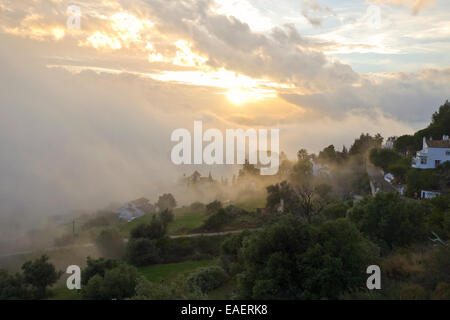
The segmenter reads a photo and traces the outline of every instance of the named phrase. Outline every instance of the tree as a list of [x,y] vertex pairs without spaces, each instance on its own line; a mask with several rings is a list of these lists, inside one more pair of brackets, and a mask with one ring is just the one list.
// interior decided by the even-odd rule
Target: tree
[[260,169],[256,168],[254,164],[250,164],[248,160],[246,159],[244,164],[243,165],[242,169],[239,170],[238,177],[242,178],[243,177],[254,176],[258,176],[260,173]]
[[164,195],[160,196],[156,204],[161,211],[166,210],[173,210],[177,205],[176,201],[172,194],[170,193],[166,194],[162,194]]
[[384,149],[374,148],[370,151],[370,153],[369,158],[372,163],[377,166],[382,168],[385,171],[387,171],[389,166],[401,160],[402,159],[400,155],[396,152],[392,150],[383,148]]
[[238,281],[239,299],[336,299],[341,294],[349,289],[362,288],[365,284],[367,266],[376,262],[378,255],[377,247],[364,238],[354,225],[344,219],[327,222],[318,226],[313,226],[291,217],[286,217],[275,224],[267,227],[260,232],[252,234],[242,242],[243,246],[240,251],[242,262],[241,266],[244,271],[238,275]]
[[403,159],[401,160],[389,165],[387,171],[393,174],[396,180],[402,183],[406,183],[406,176],[408,172],[411,168],[411,162],[407,159]]
[[111,269],[106,270],[103,277],[99,274],[97,274],[88,281],[87,285],[83,287],[82,291],[83,298],[87,299],[100,300],[125,299],[130,298],[135,295],[135,289],[139,275],[137,270],[134,267],[121,263],[119,265]]
[[309,159],[305,158],[304,159],[298,160],[296,164],[293,165],[291,176],[291,182],[295,184],[301,183],[303,182],[311,179],[313,171],[313,165],[312,163]]
[[131,239],[145,238],[150,240],[159,239],[165,236],[167,229],[167,225],[160,219],[153,216],[150,223],[144,223],[140,224],[135,227],[130,231],[130,235]]
[[439,110],[433,114],[431,123],[428,127],[415,133],[414,137],[417,141],[421,143],[423,137],[431,137],[436,140],[441,139],[443,135],[450,135],[450,104],[448,100],[441,106],[440,106]]
[[151,240],[147,238],[133,238],[128,242],[127,251],[127,261],[132,264],[138,266],[143,266],[161,263],[162,261],[161,251],[158,240]]
[[24,281],[32,286],[35,290],[36,298],[42,298],[46,296],[46,291],[47,287],[53,285],[59,279],[62,274],[62,271],[57,271],[54,265],[48,262],[49,258],[47,255],[42,255],[41,257],[33,261],[28,261],[22,265],[22,269],[23,273]]
[[203,294],[207,293],[221,286],[228,278],[227,274],[221,267],[215,266],[200,268],[199,270],[189,276],[187,280],[190,288],[192,292],[196,293]]
[[416,193],[419,194],[421,190],[435,190],[438,186],[438,180],[436,177],[434,170],[425,170],[411,168],[406,174],[407,193],[410,197]]
[[311,159],[311,155],[309,155],[308,151],[305,149],[300,149],[297,153],[297,157],[298,161],[309,160]]
[[426,207],[418,201],[409,199],[403,198],[397,193],[383,193],[379,192],[374,198],[365,198],[348,211],[349,218],[356,224],[359,229],[373,241],[388,249],[393,249],[394,246],[405,246],[425,239],[426,234],[425,223],[425,218],[427,211]]
[[117,260],[107,259],[104,258],[94,259],[87,257],[87,265],[82,271],[81,278],[81,282],[84,287],[88,283],[90,279],[97,275],[103,277],[106,271],[116,267],[121,263]]
[[428,231],[432,231],[436,233],[445,240],[450,240],[450,195],[442,195],[429,200],[431,207],[431,213],[427,217],[427,226]]
[[383,140],[383,138],[380,134],[376,134],[373,138],[370,134],[366,133],[367,134],[361,134],[359,138],[355,140],[353,144],[350,148],[349,153],[350,155],[354,155],[358,154],[363,155],[367,153],[370,149],[375,148],[380,148],[382,144]]
[[174,215],[172,211],[167,209],[160,212],[160,219],[162,223],[166,226],[168,226],[168,224],[174,220]]
[[271,185],[266,188],[268,195],[266,201],[266,207],[274,211],[280,204],[282,199],[284,203],[284,208],[286,212],[289,212],[293,214],[297,214],[299,207],[299,202],[298,197],[296,193],[289,183],[285,181],[278,184]]
[[323,216],[328,219],[333,220],[340,218],[345,218],[346,216],[347,211],[351,208],[352,204],[351,200],[347,201],[343,201],[332,203],[328,205],[324,208],[322,212]]
[[0,300],[23,300],[32,298],[32,294],[23,277],[20,273],[13,274],[9,274],[6,270],[0,269]]
[[240,269],[242,262],[240,259],[240,251],[243,245],[243,240],[250,235],[250,231],[246,230],[245,231],[231,235],[224,240],[221,245],[221,251],[220,259],[221,265],[228,274],[234,275],[239,272],[243,271]]
[[393,144],[393,147],[395,151],[400,153],[404,155],[408,154],[412,154],[419,150],[421,146],[420,142],[419,145],[417,140],[414,136],[410,135],[402,135],[395,140]]
[[209,215],[217,213],[218,211],[219,210],[223,208],[221,202],[217,200],[214,201],[206,205],[206,214]]
[[209,217],[204,223],[201,228],[204,229],[209,230],[213,230],[217,231],[218,230],[225,225],[233,220],[234,216],[227,211],[227,210],[223,209],[219,209],[216,213],[210,216]]

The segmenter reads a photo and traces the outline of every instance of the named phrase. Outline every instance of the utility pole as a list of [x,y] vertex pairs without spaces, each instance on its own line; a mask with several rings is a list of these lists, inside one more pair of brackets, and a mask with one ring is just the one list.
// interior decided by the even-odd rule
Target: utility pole
[[75,237],[75,219],[73,219],[73,234]]

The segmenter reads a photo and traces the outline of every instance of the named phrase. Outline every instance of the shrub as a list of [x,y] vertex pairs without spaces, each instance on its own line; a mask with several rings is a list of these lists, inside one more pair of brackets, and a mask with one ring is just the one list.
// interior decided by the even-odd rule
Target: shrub
[[437,300],[450,300],[450,283],[439,283],[436,287],[436,288],[432,294],[432,299]]
[[93,259],[87,256],[87,267],[83,268],[81,276],[82,285],[86,285],[93,276],[98,275],[102,278],[106,271],[114,268],[118,266],[120,262],[116,260],[100,258],[98,259]]
[[194,293],[190,292],[185,277],[182,275],[172,280],[167,282],[163,281],[156,283],[152,282],[148,280],[142,276],[138,279],[137,284],[135,289],[136,295],[131,299],[136,300],[175,300],[173,299],[181,300],[190,299],[188,300],[198,299],[202,297],[201,295]]
[[105,271],[103,278],[100,274],[97,274],[88,281],[87,285],[83,287],[82,292],[83,298],[88,299],[100,300],[123,299],[129,298],[135,295],[135,289],[137,281],[139,275],[137,270],[133,267],[122,263],[116,267]]
[[203,229],[210,230],[217,230],[229,223],[233,220],[234,216],[223,209],[220,209],[218,212],[212,215],[206,220],[201,228]]
[[209,215],[216,214],[221,208],[222,210],[222,204],[220,201],[216,200],[206,205],[206,214]]
[[396,152],[392,150],[384,148],[382,149],[375,148],[370,151],[370,161],[375,165],[382,168],[383,170],[387,171],[389,166],[395,163],[400,160],[401,160],[401,156]]
[[382,246],[387,246],[390,250],[395,246],[404,246],[425,239],[426,234],[425,225],[425,216],[427,212],[427,208],[421,203],[417,201],[403,198],[397,193],[379,193],[373,198],[366,198],[355,205],[348,212],[349,218],[356,224],[358,228],[372,240],[378,243]]
[[336,299],[346,291],[362,288],[367,278],[365,271],[368,265],[376,263],[378,255],[378,248],[364,238],[354,225],[344,219],[330,221],[318,226],[314,226],[295,219],[287,217],[275,224],[267,227],[262,231],[251,234],[243,243],[241,254],[243,272],[238,275],[239,299]]
[[150,223],[146,223],[140,224],[135,227],[131,230],[130,235],[131,239],[145,238],[150,240],[159,239],[165,236],[166,232],[167,226],[162,220],[157,218],[154,215]]
[[127,248],[127,261],[133,265],[140,266],[144,266],[158,263],[162,263],[161,250],[158,245],[158,240],[152,240],[145,238],[137,238],[139,239],[132,238],[129,242]]
[[23,277],[25,283],[30,284],[35,290],[35,297],[39,299],[45,297],[47,287],[53,285],[59,279],[62,274],[62,271],[57,271],[54,265],[48,262],[49,258],[47,255],[42,255],[41,257],[33,261],[28,261],[22,265]]
[[207,293],[221,286],[228,278],[226,272],[221,268],[217,266],[210,267],[202,268],[196,272],[190,275],[188,279],[188,283],[190,288],[192,292],[197,292],[203,294]]
[[400,286],[397,298],[403,300],[424,300],[428,299],[429,295],[427,291],[421,286],[417,284],[409,283],[407,283]]
[[340,218],[344,218],[346,215],[347,210],[351,208],[352,201],[341,201],[341,202],[329,204],[323,209],[322,214],[324,216],[328,219],[333,220]]
[[12,275],[5,270],[0,269],[0,300],[18,300],[31,299],[32,295],[29,288],[24,281],[23,276],[19,273]]
[[168,224],[174,220],[174,215],[172,211],[167,209],[165,210],[163,210],[160,214],[160,218],[163,224],[167,226]]

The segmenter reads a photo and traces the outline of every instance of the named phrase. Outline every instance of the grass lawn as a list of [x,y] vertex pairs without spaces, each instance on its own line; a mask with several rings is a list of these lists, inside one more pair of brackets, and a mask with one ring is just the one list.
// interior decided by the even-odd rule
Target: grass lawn
[[234,205],[239,208],[243,209],[247,211],[254,211],[258,208],[264,208],[266,205],[266,199],[264,198],[256,198],[248,200],[241,202],[235,203]]
[[168,234],[188,234],[193,230],[199,228],[204,222],[208,218],[204,210],[195,211],[189,208],[179,208],[174,210],[175,219],[169,224],[168,229]]
[[[189,208],[177,208],[173,210],[173,212],[175,217],[173,221],[169,224],[168,229],[168,235],[179,234],[188,234],[193,230],[201,226],[207,217],[204,210],[195,211]],[[152,220],[152,215],[146,215],[127,223],[123,223],[119,226],[121,233],[125,236],[129,236],[131,229],[140,224],[144,223],[148,223]]]
[[81,294],[78,293],[77,290],[71,290],[67,289],[66,285],[62,285],[64,286],[59,286],[55,288],[51,289],[51,291],[50,296],[46,299],[49,300],[80,300],[82,299]]
[[154,282],[158,282],[162,280],[168,280],[177,276],[183,273],[191,272],[199,268],[209,266],[215,264],[216,260],[203,260],[201,261],[188,261],[177,263],[161,264],[138,268],[139,272],[145,276],[148,280]]

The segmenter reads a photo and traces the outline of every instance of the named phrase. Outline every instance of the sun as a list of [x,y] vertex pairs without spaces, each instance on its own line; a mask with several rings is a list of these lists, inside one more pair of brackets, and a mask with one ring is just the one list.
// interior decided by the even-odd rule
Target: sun
[[230,102],[236,105],[242,105],[251,101],[255,100],[256,98],[255,94],[251,91],[247,90],[235,89],[231,89],[225,93]]

